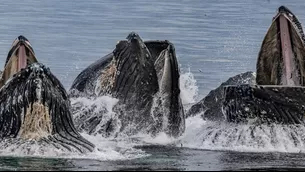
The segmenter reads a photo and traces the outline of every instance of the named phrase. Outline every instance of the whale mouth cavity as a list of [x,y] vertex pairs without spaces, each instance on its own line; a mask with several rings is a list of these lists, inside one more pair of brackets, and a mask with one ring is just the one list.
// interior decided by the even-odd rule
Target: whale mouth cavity
[[26,52],[25,47],[24,45],[20,45],[18,53],[18,66],[17,71],[20,71],[21,69],[26,67],[27,63]]
[[298,78],[295,78],[299,76],[292,75],[294,74],[292,73],[296,73],[296,68],[293,67],[297,65],[295,65],[295,61],[293,59],[293,53],[290,35],[289,30],[289,24],[285,15],[280,15],[278,20],[280,33],[280,39],[282,52],[282,56],[285,70],[283,72],[284,74],[282,75],[283,79],[282,78],[283,85],[288,85],[292,86],[293,85],[298,85],[301,83],[297,82]]

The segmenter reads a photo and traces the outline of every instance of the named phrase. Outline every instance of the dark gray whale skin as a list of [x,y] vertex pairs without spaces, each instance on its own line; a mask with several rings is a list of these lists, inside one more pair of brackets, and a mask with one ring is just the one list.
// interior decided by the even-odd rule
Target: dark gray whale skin
[[285,86],[253,85],[247,85],[227,86],[225,87],[225,91],[226,97],[223,104],[223,110],[227,116],[226,117],[227,121],[236,123],[267,124],[304,124],[305,98],[305,88],[300,86],[290,87]]
[[[180,91],[179,82],[180,74],[174,46],[171,42],[158,40],[154,41],[143,41],[137,33],[131,32],[126,39],[118,42],[113,52],[101,58],[89,66],[78,75],[74,81],[70,89],[70,97],[97,97],[105,95],[109,95],[119,100],[119,104],[113,108],[121,122],[120,132],[125,130],[126,126],[132,125],[129,135],[142,131],[154,134],[163,131],[172,137],[179,137],[184,131],[184,112],[180,97]],[[89,117],[89,113],[84,112],[84,116],[80,117],[78,127],[80,131],[85,130],[91,134],[95,132],[104,133],[105,136],[112,132],[117,125],[111,120],[104,125],[100,131],[96,131],[96,127],[102,123],[102,115],[104,112]],[[167,118],[166,127],[162,129],[163,121],[163,117]],[[85,125],[82,124],[81,120],[85,120]]]
[[215,89],[210,91],[209,94],[197,103],[191,106],[191,108],[186,112],[186,116],[189,117],[194,116],[200,114],[205,120],[218,121],[223,121],[225,120],[225,116],[222,112],[223,101],[224,101],[226,96],[225,94],[225,90],[224,88],[229,85],[251,84],[255,84],[255,78],[256,80],[255,74],[254,72],[248,71],[249,72],[242,73],[237,75],[230,78]]
[[[70,100],[69,100],[68,95],[65,89],[58,79],[51,73],[50,69],[39,63],[34,63],[29,65],[25,68],[13,75],[0,90],[0,124],[0,139],[10,138],[35,139],[40,142],[46,142],[55,146],[63,148],[67,150],[74,150],[81,153],[94,151],[93,150],[95,146],[79,134],[75,129],[72,117]],[[26,133],[21,129],[28,130],[35,128],[34,122],[30,120],[28,124],[26,119],[31,119],[33,114],[28,114],[29,110],[32,112],[34,111],[35,102],[49,109],[47,118],[50,119],[50,127],[46,136],[38,136],[38,138],[28,138],[32,136],[25,136],[21,133]],[[37,120],[35,118],[31,120]]]

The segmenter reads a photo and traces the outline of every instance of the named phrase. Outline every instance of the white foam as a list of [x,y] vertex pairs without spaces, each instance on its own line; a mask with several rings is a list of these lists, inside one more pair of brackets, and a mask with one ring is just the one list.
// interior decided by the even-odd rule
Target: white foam
[[[104,161],[113,160],[124,160],[138,158],[149,155],[139,149],[136,149],[131,146],[134,144],[129,144],[127,141],[123,140],[108,138],[109,139],[104,138],[100,135],[89,135],[85,133],[80,134],[96,146],[93,152],[85,153],[74,152],[68,151],[64,149],[59,149],[53,146],[52,144],[40,143],[34,141],[22,142],[18,141],[18,139],[14,139],[0,142],[0,147],[2,148],[0,151],[0,156],[7,156],[30,157],[42,157],[55,158],[78,159],[92,159]],[[71,99],[72,105],[76,103],[82,103],[82,106],[89,108],[96,105],[95,111],[98,112],[101,110],[106,109],[107,113],[105,114],[103,119],[108,120],[108,116],[113,116],[112,108],[118,101],[118,100],[108,96],[103,96],[93,100],[84,97],[76,98]]]
[[184,73],[181,73],[180,78],[180,88],[181,92],[180,92],[183,105],[184,104],[186,104],[195,103],[196,97],[198,94],[198,88],[197,83],[195,79],[193,74],[190,72],[190,68],[188,68],[188,71]]
[[[118,99],[108,96],[100,96],[102,97],[92,98],[88,98],[84,97],[74,98],[71,99],[72,108],[79,107],[75,109],[77,109],[78,110],[73,110],[73,120],[74,118],[76,129],[80,125],[84,125],[84,123],[88,123],[87,127],[86,125],[87,130],[89,126],[89,122],[86,120],[94,119],[92,118],[97,118],[97,120],[100,120],[96,127],[95,128],[92,134],[93,135],[98,134],[99,130],[103,130],[107,124],[107,122],[112,121],[112,126],[113,124],[115,128],[115,130],[119,130],[121,124],[117,114],[113,111],[113,107],[118,103]],[[110,133],[114,135],[117,131],[114,131]]]
[[244,124],[237,124],[219,123],[215,122],[205,121],[201,119],[200,115],[188,118],[186,131],[180,141],[185,147],[200,149],[215,150],[225,150],[245,152],[290,152],[294,153],[305,152],[305,138],[304,140],[305,132],[305,127],[300,125],[279,125],[273,124],[268,126],[264,125],[259,126]]
[[146,144],[154,144],[165,145],[169,145],[176,144],[177,139],[170,137],[165,133],[163,132],[158,133],[155,137],[152,137],[147,135],[142,137],[142,141]]
[[94,136],[90,136],[85,134],[81,134],[96,146],[93,152],[83,153],[76,152],[59,149],[50,144],[45,144],[34,142],[21,142],[23,143],[18,142],[14,143],[7,141],[2,141],[0,144],[1,148],[0,152],[0,156],[28,157],[58,158],[71,159],[91,159],[103,161],[116,160],[123,160],[139,158],[144,157],[149,155],[139,149],[132,148],[132,147],[125,144],[120,144],[122,143],[101,138],[103,137]]
[[100,160],[123,160],[139,158],[149,156],[149,155],[139,149],[133,148],[133,144],[130,144],[129,140],[120,140],[103,138],[101,135],[98,135],[94,136],[82,133],[83,138],[84,137],[94,144],[96,147],[94,152],[88,154],[86,157],[94,157],[99,159]]
[[76,103],[80,102],[85,106],[92,106],[92,104],[95,104],[99,106],[98,108],[103,108],[112,109],[112,108],[116,103],[117,105],[118,100],[110,96],[103,96],[92,99],[85,97],[71,98],[71,103],[72,105]]

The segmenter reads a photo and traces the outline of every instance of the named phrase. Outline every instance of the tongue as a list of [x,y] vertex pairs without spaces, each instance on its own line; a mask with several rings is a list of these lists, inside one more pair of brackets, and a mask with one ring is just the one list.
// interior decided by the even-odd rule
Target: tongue
[[293,78],[295,77],[293,73],[294,71],[294,61],[292,57],[293,56],[292,52],[291,41],[290,36],[288,23],[286,18],[282,15],[281,15],[279,19],[280,23],[280,30],[281,44],[283,60],[284,64],[283,79],[282,78],[283,85],[295,86],[298,83],[295,83]]
[[27,59],[25,50],[25,46],[23,45],[21,45],[19,49],[18,58],[18,71],[22,70],[21,69],[26,67],[27,63]]

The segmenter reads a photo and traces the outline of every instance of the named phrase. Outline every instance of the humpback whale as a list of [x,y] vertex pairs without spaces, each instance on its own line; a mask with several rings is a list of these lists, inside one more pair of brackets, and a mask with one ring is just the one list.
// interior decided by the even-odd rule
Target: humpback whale
[[262,43],[262,45],[258,55],[256,77],[256,81],[257,85],[247,85],[227,86],[225,89],[225,100],[223,104],[223,109],[229,121],[238,122],[266,123],[293,124],[304,124],[304,120],[305,100],[305,89],[304,85],[305,73],[304,62],[305,58],[304,33],[301,24],[295,15],[286,6],[281,6],[272,21],[271,25],[268,30]]
[[4,70],[1,78],[0,99],[0,140],[8,140],[12,142],[31,141],[35,140],[39,143],[43,143],[50,144],[59,149],[83,153],[93,151],[94,145],[80,135],[76,130],[73,123],[71,111],[71,105],[66,91],[61,83],[46,66],[38,62],[33,49],[28,39],[21,35],[13,43],[7,57]]
[[[113,108],[120,121],[120,126],[119,133],[124,131],[128,134],[134,134],[140,132],[145,132],[153,135],[163,131],[170,136],[177,137],[183,133],[185,128],[185,121],[184,112],[180,96],[180,90],[179,83],[180,73],[175,52],[175,48],[173,44],[167,40],[163,41],[158,40],[154,41],[143,41],[137,33],[132,32],[127,36],[126,40],[122,40],[117,43],[115,48],[112,52],[93,63],[79,74],[74,81],[71,87],[70,92],[71,97],[87,96],[88,97],[99,97],[105,95],[109,95],[119,100],[118,104]],[[100,114],[95,114],[90,116],[87,112],[80,118],[76,118],[76,123],[80,131],[106,133],[111,133],[114,124],[114,120],[109,120],[101,130],[97,131],[96,126],[103,122]]]
[[[304,35],[301,24],[295,15],[285,6],[280,6],[265,36],[260,49],[257,60],[256,73],[252,72],[248,72],[233,77],[216,89],[210,92],[210,94],[201,101],[190,108],[187,114],[189,116],[201,112],[204,118],[209,119],[223,120],[236,123],[249,123],[260,124],[264,123],[295,124],[303,124],[303,114],[305,109],[304,98],[305,92],[304,81],[305,77],[304,58],[305,58]],[[215,100],[212,106],[210,100]],[[216,112],[221,115],[215,115],[215,112]],[[216,100],[217,96],[221,98]]]
[[199,114],[201,115],[203,119],[207,120],[216,121],[224,121],[225,117],[222,110],[222,104],[225,98],[225,94],[224,89],[226,86],[233,85],[237,85],[250,84],[252,85],[256,83],[256,75],[255,73],[251,71],[247,71],[247,72],[242,73],[229,78],[227,81],[223,82],[220,86],[215,89],[210,91],[209,94],[188,109],[186,113],[186,117],[189,117],[194,116]]

